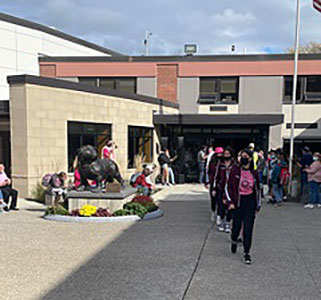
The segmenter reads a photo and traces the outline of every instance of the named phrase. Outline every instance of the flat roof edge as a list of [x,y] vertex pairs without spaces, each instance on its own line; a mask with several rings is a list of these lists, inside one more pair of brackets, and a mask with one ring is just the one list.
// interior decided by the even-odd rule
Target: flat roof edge
[[[235,55],[212,55],[174,56],[125,56],[125,55],[116,57],[94,56],[83,56],[79,57],[73,56],[58,56],[40,57],[38,62],[243,62],[241,61],[248,62],[247,61],[251,62],[256,61],[260,62],[269,61],[285,61],[294,60],[294,54],[288,54],[284,53],[282,54],[257,54]],[[321,60],[321,54],[300,54],[299,57],[300,60]]]
[[7,77],[7,81],[10,85],[15,84],[31,84],[50,87],[66,89],[76,91],[84,92],[101,95],[117,97],[129,100],[132,100],[152,104],[179,109],[179,104],[175,103],[161,99],[138,94],[133,94],[119,91],[107,90],[103,88],[85,85],[65,80],[45,77],[41,77],[32,75],[14,75]]
[[179,125],[278,125],[283,123],[284,119],[284,115],[280,113],[281,114],[225,114],[221,115],[199,114],[157,114],[153,116],[153,122],[156,124]]
[[72,42],[92,49],[104,53],[111,55],[118,56],[123,56],[123,54],[117,52],[109,49],[87,41],[60,31],[38,23],[13,16],[3,13],[0,12],[0,21],[2,21],[29,28],[32,29],[41,31],[63,39]]

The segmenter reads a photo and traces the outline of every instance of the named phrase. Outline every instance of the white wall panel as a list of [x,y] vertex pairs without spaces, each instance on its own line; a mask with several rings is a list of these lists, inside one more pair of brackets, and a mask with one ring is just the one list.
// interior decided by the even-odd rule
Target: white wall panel
[[0,47],[2,47],[6,49],[15,49],[16,45],[15,39],[15,35],[14,31],[2,27],[0,23],[0,35],[1,39],[0,43]]
[[18,54],[18,60],[17,67],[18,65],[17,71],[24,70],[29,70],[33,73],[31,74],[39,74],[38,57],[37,55],[33,54],[27,54],[20,52]]

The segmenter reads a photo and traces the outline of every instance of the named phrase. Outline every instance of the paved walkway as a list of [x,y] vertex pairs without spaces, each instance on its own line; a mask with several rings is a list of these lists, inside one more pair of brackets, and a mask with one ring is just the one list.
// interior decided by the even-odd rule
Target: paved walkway
[[206,191],[200,186],[185,185],[173,188],[170,195],[161,204],[166,216],[157,220],[134,223],[114,224],[71,224],[51,222],[41,219],[42,205],[25,203],[23,211],[0,215],[1,234],[0,239],[1,250],[0,263],[0,299],[109,299],[113,300],[138,299],[150,300],[155,299],[190,299],[321,299],[321,209],[304,210],[300,204],[287,203],[279,209],[266,204],[258,216],[256,225],[253,252],[253,263],[250,267],[243,264],[240,254],[232,255],[229,251],[229,243],[227,234],[215,231],[209,219],[209,205]]

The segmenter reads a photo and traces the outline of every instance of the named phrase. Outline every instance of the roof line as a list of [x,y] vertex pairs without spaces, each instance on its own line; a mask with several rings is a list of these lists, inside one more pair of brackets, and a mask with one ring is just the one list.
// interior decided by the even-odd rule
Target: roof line
[[[71,56],[58,56],[54,57],[50,56],[46,57],[40,57],[39,60],[41,62],[209,62],[214,61],[221,62],[232,61],[230,62],[253,61],[280,61],[285,60],[287,61],[294,60],[294,54],[248,54],[246,55],[215,55],[171,56],[120,56],[116,57],[92,56],[83,56],[79,57]],[[302,60],[321,60],[321,54],[300,54],[299,59]]]
[[114,90],[109,90],[104,88],[86,85],[68,81],[66,80],[50,78],[31,75],[14,75],[12,76],[8,76],[7,80],[9,84],[31,84],[50,87],[66,89],[76,91],[84,92],[101,95],[117,97],[135,101],[158,105],[162,106],[175,108],[178,109],[179,107],[178,103],[176,103],[158,98],[151,97],[143,95],[125,92]]
[[122,56],[122,54],[104,47],[98,45],[84,40],[74,36],[65,33],[60,31],[41,24],[20,18],[19,18],[3,13],[0,12],[0,21],[2,21],[6,22],[25,27],[43,32],[66,40],[75,43],[92,49],[98,51],[111,55],[118,56]]

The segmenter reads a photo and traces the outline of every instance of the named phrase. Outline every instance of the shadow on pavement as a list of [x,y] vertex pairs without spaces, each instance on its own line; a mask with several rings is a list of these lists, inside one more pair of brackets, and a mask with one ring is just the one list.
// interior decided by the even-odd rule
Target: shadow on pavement
[[161,206],[165,213],[164,217],[155,220],[135,223],[116,240],[104,248],[85,264],[68,276],[59,284],[45,295],[42,299],[123,299],[167,299],[172,300],[181,299],[194,269],[206,233],[210,225],[208,206],[208,200],[163,202]]

